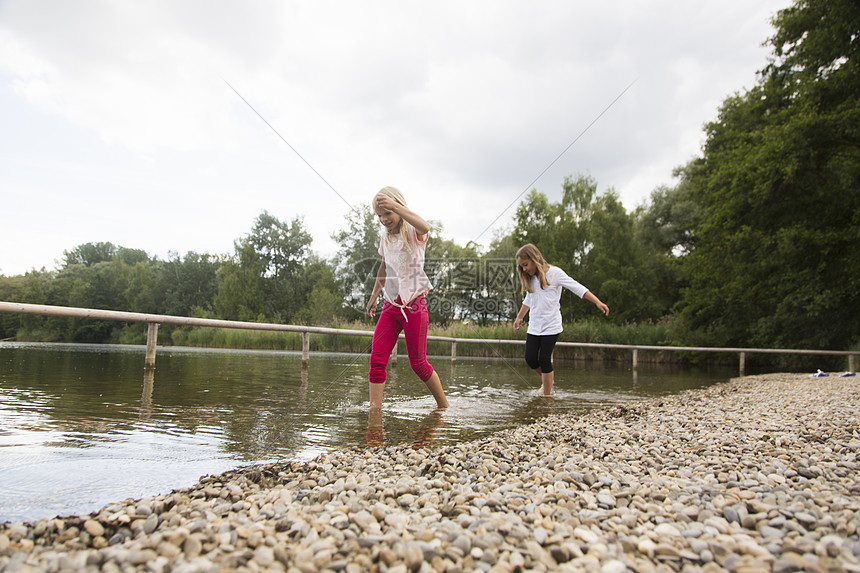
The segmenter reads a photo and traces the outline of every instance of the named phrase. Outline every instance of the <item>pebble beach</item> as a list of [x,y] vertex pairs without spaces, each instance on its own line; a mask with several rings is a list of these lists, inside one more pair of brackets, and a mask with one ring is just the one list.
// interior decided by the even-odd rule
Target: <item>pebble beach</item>
[[594,410],[582,415],[558,415],[466,444],[415,449],[409,445],[332,451],[311,462],[288,462],[250,467],[202,478],[196,486],[158,496],[114,503],[88,515],[47,518],[34,523],[0,524],[0,571],[136,571],[158,573],[241,571],[428,573],[443,572],[583,571],[600,573],[697,571],[716,572],[860,571],[860,381],[855,377],[812,378],[797,373],[742,377],[703,389]]

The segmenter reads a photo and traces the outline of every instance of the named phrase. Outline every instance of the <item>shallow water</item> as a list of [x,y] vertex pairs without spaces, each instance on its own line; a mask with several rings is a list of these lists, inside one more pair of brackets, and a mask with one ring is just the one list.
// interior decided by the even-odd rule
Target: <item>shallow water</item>
[[444,384],[451,407],[440,411],[403,356],[389,371],[381,420],[367,415],[367,355],[313,353],[308,368],[303,370],[299,353],[159,348],[154,375],[144,376],[142,346],[0,343],[0,506],[0,521],[36,520],[46,516],[88,513],[114,501],[161,494],[194,484],[201,476],[259,462],[312,458],[327,449],[410,443],[414,446],[442,445],[471,440],[554,413],[574,411],[707,386],[736,375],[728,370],[698,371],[641,367],[635,375],[627,365],[557,363],[554,396],[550,401],[537,395],[541,380],[520,361],[460,358],[454,365],[447,357],[430,357]]

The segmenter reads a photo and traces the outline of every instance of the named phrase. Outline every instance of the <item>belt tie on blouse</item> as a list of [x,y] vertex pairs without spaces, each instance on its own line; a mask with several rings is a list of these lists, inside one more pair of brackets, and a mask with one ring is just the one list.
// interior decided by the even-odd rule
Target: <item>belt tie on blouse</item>
[[400,303],[396,302],[392,302],[391,304],[399,308],[401,313],[404,318],[405,321],[408,322],[408,318],[406,314],[405,309],[407,305]]

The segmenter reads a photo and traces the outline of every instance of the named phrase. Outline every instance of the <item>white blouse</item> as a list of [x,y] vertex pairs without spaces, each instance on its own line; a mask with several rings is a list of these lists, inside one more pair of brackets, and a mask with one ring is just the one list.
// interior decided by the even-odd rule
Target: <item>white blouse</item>
[[394,235],[383,233],[378,252],[383,258],[386,268],[386,276],[383,292],[384,299],[394,305],[399,295],[402,306],[406,306],[419,296],[426,293],[433,288],[424,270],[425,248],[430,234],[418,235],[414,228],[409,225],[411,251],[406,249],[400,234]]
[[560,300],[562,288],[566,288],[582,299],[588,289],[570,277],[561,269],[551,265],[546,273],[548,286],[542,289],[537,275],[531,277],[530,286],[533,292],[527,292],[522,304],[529,307],[528,328],[526,333],[534,335],[549,335],[558,334],[563,331],[560,307]]

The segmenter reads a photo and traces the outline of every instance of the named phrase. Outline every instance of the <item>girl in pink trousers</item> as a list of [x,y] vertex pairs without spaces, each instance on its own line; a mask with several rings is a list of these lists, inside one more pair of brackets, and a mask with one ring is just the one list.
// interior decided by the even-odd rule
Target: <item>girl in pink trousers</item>
[[371,317],[375,317],[380,291],[383,295],[384,302],[374,333],[370,358],[369,383],[371,409],[381,409],[388,360],[402,330],[404,334],[411,368],[426,385],[441,409],[449,406],[438,375],[426,359],[429,318],[425,294],[433,288],[424,271],[424,253],[429,236],[430,226],[425,220],[408,208],[401,192],[393,187],[385,187],[374,197],[372,205],[386,231],[381,238],[379,250],[382,260],[366,311]]

